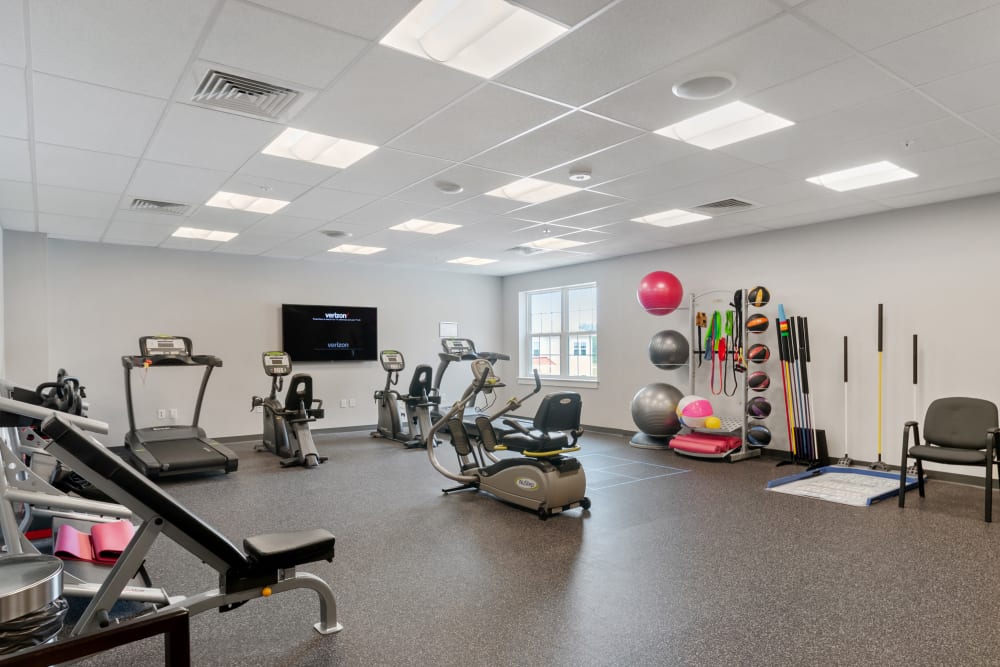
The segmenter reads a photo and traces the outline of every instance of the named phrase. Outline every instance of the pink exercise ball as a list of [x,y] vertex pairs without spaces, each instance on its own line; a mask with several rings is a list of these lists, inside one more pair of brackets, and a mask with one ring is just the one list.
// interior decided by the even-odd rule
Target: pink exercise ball
[[652,315],[661,316],[672,313],[681,303],[683,299],[683,288],[678,278],[672,273],[665,271],[655,271],[648,274],[641,280],[637,292],[637,299],[644,309]]

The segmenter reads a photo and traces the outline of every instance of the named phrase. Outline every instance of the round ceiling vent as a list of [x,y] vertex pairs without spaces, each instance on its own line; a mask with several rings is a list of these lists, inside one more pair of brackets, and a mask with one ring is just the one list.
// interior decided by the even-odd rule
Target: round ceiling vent
[[673,93],[678,97],[683,99],[698,100],[711,99],[722,95],[732,90],[735,85],[735,79],[729,74],[716,72],[714,73],[702,74],[676,84],[672,88]]
[[456,183],[445,181],[437,181],[434,185],[440,192],[447,194],[457,194],[462,192],[464,188],[460,185]]
[[340,230],[322,230],[321,233],[331,238],[345,238],[353,236],[352,232],[348,232]]

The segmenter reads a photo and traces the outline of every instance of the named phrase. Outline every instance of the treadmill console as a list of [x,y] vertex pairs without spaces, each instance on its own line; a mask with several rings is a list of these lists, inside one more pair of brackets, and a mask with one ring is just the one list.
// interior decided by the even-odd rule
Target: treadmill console
[[403,356],[401,352],[394,350],[384,350],[380,352],[380,359],[383,369],[387,372],[398,372],[404,370],[405,364]]
[[463,358],[476,357],[476,352],[473,342],[469,339],[459,338],[442,338],[441,343],[445,353]]
[[262,353],[262,361],[265,372],[268,376],[287,376],[292,371],[290,356],[286,353],[282,351],[271,351]]
[[186,338],[173,336],[144,336],[139,339],[140,347],[140,353],[142,357],[163,356],[191,356],[191,349],[190,340]]

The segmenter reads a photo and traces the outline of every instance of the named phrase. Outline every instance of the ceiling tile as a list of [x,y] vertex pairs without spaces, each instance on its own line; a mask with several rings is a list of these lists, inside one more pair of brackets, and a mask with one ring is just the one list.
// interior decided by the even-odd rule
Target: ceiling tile
[[995,105],[966,113],[963,117],[985,131],[995,136],[1000,136],[1000,105]]
[[482,79],[376,44],[324,93],[320,95],[293,120],[294,127],[380,146],[479,84]]
[[125,224],[170,226],[172,231],[180,226],[190,226],[189,215],[177,215],[162,213],[154,213],[121,208],[114,215],[113,221]]
[[979,196],[1000,192],[1000,177],[980,181],[951,186],[943,188],[887,198],[878,200],[883,204],[895,208],[903,208],[947,201],[955,199]]
[[478,166],[524,176],[528,176],[585,155],[611,147],[640,135],[640,131],[582,112],[574,112],[473,158],[469,162]]
[[388,195],[427,177],[452,167],[454,163],[435,158],[389,149],[379,149],[342,171],[338,172],[322,183],[322,187],[375,195]]
[[607,5],[611,4],[611,0],[518,0],[519,5],[555,20],[568,26],[573,26]]
[[203,27],[216,4],[202,0],[177,0],[167,3],[149,1],[118,3],[83,3],[60,0],[34,0],[30,3],[32,34],[31,43],[33,68],[38,71],[108,86],[121,90],[168,98],[180,78]]
[[135,168],[137,162],[135,158],[38,143],[35,150],[37,181],[41,184],[101,192],[120,193],[124,190]]
[[43,142],[135,157],[141,156],[165,108],[166,102],[160,99],[123,92],[104,87],[35,73],[33,83],[33,104],[36,140]]
[[258,153],[248,160],[236,174],[251,177],[262,177],[290,183],[297,183],[309,186],[315,186],[330,178],[332,174],[338,173],[342,170],[331,167],[298,160],[282,158]]
[[276,124],[198,107],[175,103],[171,105],[146,154],[147,159],[210,169],[233,171],[239,168],[250,158],[261,150],[282,131],[282,127]]
[[143,224],[116,220],[111,222],[104,234],[103,240],[107,242],[143,245],[158,245],[172,234],[181,224]]
[[0,180],[9,180],[30,182],[32,180],[28,141],[24,140],[0,137]]
[[115,193],[95,192],[42,185],[38,185],[38,210],[42,212],[82,218],[96,218],[106,221],[113,216],[117,208],[120,196]]
[[319,234],[315,234],[280,243],[262,254],[269,257],[303,258],[325,252],[338,244],[337,240],[329,239]]
[[312,0],[252,0],[255,4],[266,6],[278,11],[293,15],[324,26],[362,37],[369,40],[378,40],[396,23],[411,10],[418,0],[381,0],[364,4],[364,11],[358,11],[357,0],[326,0],[319,2]]
[[[729,40],[676,63],[588,107],[592,111],[653,131],[737,99],[744,100],[754,93],[851,56],[851,49],[789,15],[784,15]],[[734,76],[737,86],[723,97],[699,101],[681,99],[672,94],[672,85],[707,72],[724,72]]]
[[129,193],[137,197],[162,201],[195,204],[203,203],[219,190],[229,176],[228,172],[210,170],[146,160],[141,160],[128,189]]
[[519,219],[540,222],[549,222],[612,206],[621,202],[619,198],[588,191],[580,191],[563,197],[519,209],[509,214]]
[[923,84],[973,68],[1000,61],[1000,40],[996,39],[1000,31],[1000,5],[963,17],[891,43],[870,52],[871,57],[915,85]]
[[227,192],[274,199],[291,202],[309,190],[309,186],[245,174],[236,174],[224,183],[220,189]]
[[24,18],[22,10],[25,3],[21,0],[0,0],[0,63],[20,67],[24,67],[26,63],[25,52],[24,27]]
[[169,236],[161,243],[159,247],[168,249],[191,250],[195,251],[210,252],[223,243],[199,239],[183,238]]
[[381,199],[342,216],[331,225],[335,228],[343,223],[363,227],[368,231],[381,230],[393,225],[401,223],[414,218],[419,218],[433,209],[430,205],[392,199]]
[[294,81],[313,88],[322,89],[362,51],[367,43],[360,38],[331,30],[272,10],[228,0],[225,4],[201,50],[200,58],[287,81]]
[[[756,203],[747,193],[765,187],[773,187],[786,183],[789,179],[789,175],[777,170],[758,166],[748,169],[722,175],[709,177],[698,182],[669,190],[663,193],[662,197],[674,208],[691,208],[730,198],[745,200],[749,199],[751,203]],[[723,210],[708,214],[712,216],[724,215],[727,211]]]
[[[484,195],[479,195],[457,202],[447,207],[463,212],[478,214],[483,214],[496,215],[503,214],[523,206],[523,203],[497,197]],[[515,177],[508,176],[504,183],[512,182]]]
[[310,218],[323,221],[329,221],[365,205],[373,200],[372,196],[343,191],[318,188],[310,191],[282,209],[282,214],[294,217]]
[[24,231],[33,232],[37,231],[35,221],[35,212],[16,210],[12,210],[0,208],[0,227],[6,230]]
[[319,227],[332,228],[337,226],[329,223],[324,224],[317,220],[308,218],[299,218],[283,215],[271,215],[265,217],[245,230],[245,234],[251,236],[263,236],[288,239],[294,238],[315,230]]
[[701,151],[654,168],[601,185],[600,191],[630,199],[642,199],[652,197],[665,191],[700,181],[705,179],[748,169],[754,165],[718,152]]
[[837,221],[859,216],[872,214],[889,210],[889,207],[874,202],[863,202],[839,207],[826,207],[804,214],[774,219],[762,224],[767,230],[785,229],[810,224],[816,224],[829,221]]
[[780,9],[766,0],[751,0],[735,3],[724,0],[636,0],[618,4],[501,76],[499,81],[546,97],[575,105],[582,105],[621,87],[679,59],[748,28],[776,14]]
[[215,207],[201,206],[187,217],[187,222],[190,226],[222,231],[241,232],[250,227],[266,216],[258,213]]
[[[457,203],[456,198],[469,198],[489,191],[517,180],[515,176],[461,164],[399,191],[393,196],[404,200],[425,203],[443,207]],[[442,181],[462,185],[462,193],[450,194],[440,191],[434,184]],[[505,209],[516,208],[516,204]]]
[[57,237],[99,241],[109,223],[107,219],[97,219],[86,217],[79,217],[53,214],[49,213],[38,213],[38,231]]
[[486,84],[420,124],[392,142],[392,147],[451,160],[461,161],[531,129],[560,115],[569,112],[569,108],[492,84]]
[[0,89],[5,92],[0,98],[0,135],[8,137],[26,139],[28,135],[27,124],[27,108],[24,75],[24,69],[0,65]]
[[536,178],[573,185],[580,185],[569,179],[570,171],[576,168],[585,168],[591,172],[593,178],[585,184],[590,188],[599,189],[601,183],[646,170],[656,166],[702,150],[691,145],[651,133],[647,133],[625,142],[565,165],[540,173]]
[[213,252],[229,254],[257,255],[276,246],[280,241],[274,237],[256,236],[248,236],[244,234],[240,235],[216,247]]
[[982,67],[964,71],[932,82],[920,87],[920,90],[929,95],[956,113],[963,113],[989,106],[1000,105],[1000,87],[992,83],[1000,79],[1000,61]]
[[949,0],[945,2],[912,2],[908,0],[881,0],[874,2],[867,0],[813,0],[802,7],[801,12],[854,46],[865,51],[929,29],[941,24],[996,4],[996,0]]
[[35,210],[33,187],[31,183],[14,181],[0,181],[0,209],[14,209],[18,210],[31,211]]
[[793,119],[797,122],[858,105],[883,95],[904,89],[904,84],[863,58],[852,57],[749,96],[745,101],[753,105],[785,118]]

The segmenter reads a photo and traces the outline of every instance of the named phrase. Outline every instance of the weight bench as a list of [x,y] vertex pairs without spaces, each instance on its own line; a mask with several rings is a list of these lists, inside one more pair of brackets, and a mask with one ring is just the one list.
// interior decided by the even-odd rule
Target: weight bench
[[215,607],[224,612],[237,608],[249,600],[289,590],[307,588],[319,594],[321,620],[313,626],[320,634],[331,634],[343,629],[337,621],[335,597],[329,584],[313,574],[295,572],[296,566],[323,560],[333,561],[335,536],[323,529],[261,535],[244,539],[242,551],[221,533],[203,521],[93,438],[59,415],[52,415],[42,423],[42,432],[51,439],[45,448],[114,500],[130,509],[143,522],[73,629],[72,636],[80,636],[110,624],[108,613],[129,580],[143,562],[155,538],[162,533],[219,573],[219,587],[196,595],[169,598],[169,604],[156,610],[156,615],[184,607],[192,616]]

